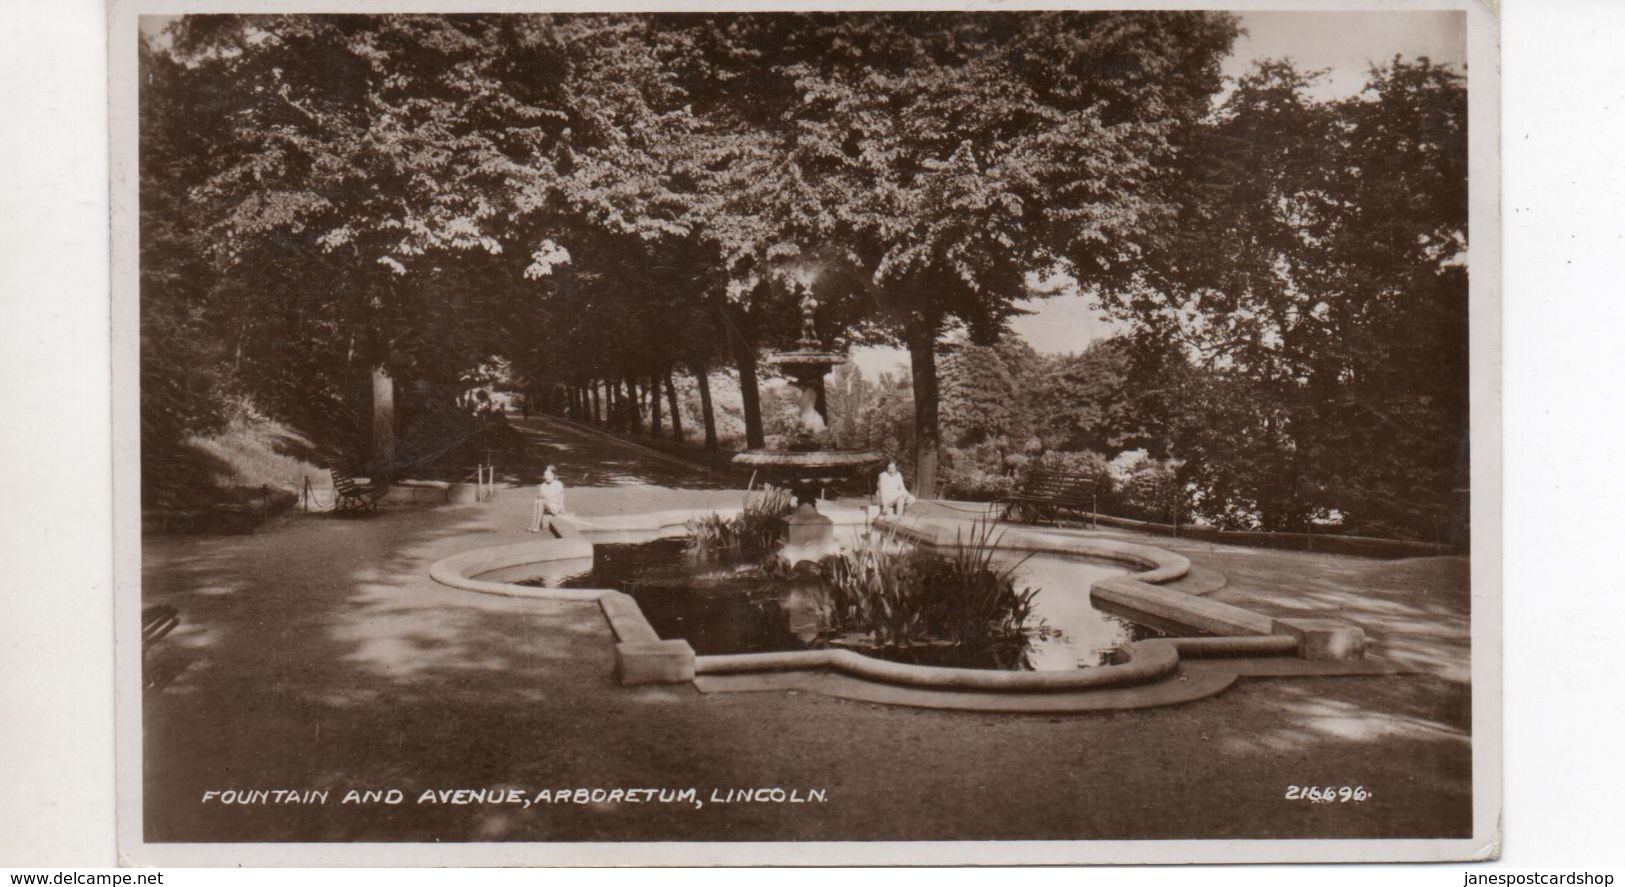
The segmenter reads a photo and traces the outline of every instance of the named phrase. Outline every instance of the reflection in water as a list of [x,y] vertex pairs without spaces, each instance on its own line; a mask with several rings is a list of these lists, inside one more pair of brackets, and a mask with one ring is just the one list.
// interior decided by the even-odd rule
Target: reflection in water
[[[522,584],[565,587],[618,588],[632,596],[661,638],[686,638],[699,655],[803,650],[834,645],[862,648],[861,639],[826,636],[826,599],[815,570],[809,563],[794,571],[770,570],[755,562],[695,562],[686,555],[684,539],[667,539],[641,544],[595,544],[592,570],[563,577],[538,577]],[[1034,555],[1019,564],[1016,586],[1042,588],[1035,601],[1035,615],[1045,626],[1023,642],[973,650],[951,646],[917,646],[903,649],[863,650],[869,655],[924,664],[1003,669],[1059,670],[1106,665],[1117,648],[1130,641],[1155,636],[1154,631],[1091,607],[1088,586],[1101,578],[1126,572],[1119,564],[1053,555]],[[1020,562],[1022,557],[1000,554],[1005,564]]]

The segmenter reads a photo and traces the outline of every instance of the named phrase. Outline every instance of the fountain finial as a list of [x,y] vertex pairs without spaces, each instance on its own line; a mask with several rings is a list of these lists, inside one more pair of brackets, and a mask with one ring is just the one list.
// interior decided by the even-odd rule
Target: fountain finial
[[811,289],[799,281],[796,285],[796,290],[799,294],[798,302],[800,308],[802,325],[800,338],[797,343],[802,349],[810,351],[817,349],[820,345],[816,330],[815,319],[815,314],[819,304]]

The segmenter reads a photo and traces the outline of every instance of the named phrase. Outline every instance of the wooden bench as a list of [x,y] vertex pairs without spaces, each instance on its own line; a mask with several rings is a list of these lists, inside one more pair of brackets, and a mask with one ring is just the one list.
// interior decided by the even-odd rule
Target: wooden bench
[[357,483],[348,464],[341,460],[330,460],[328,468],[333,481],[335,497],[333,511],[339,513],[371,513],[376,511],[377,501],[381,496],[383,491],[368,487],[364,487]]
[[1001,520],[1024,519],[1030,521],[1047,520],[1053,524],[1063,513],[1092,514],[1096,511],[1096,483],[1093,477],[1085,475],[1045,471],[1034,471],[1017,491],[997,501],[1006,506]]
[[142,612],[142,650],[144,655],[150,647],[169,633],[179,624],[178,614],[174,607],[166,605],[161,605],[144,608]]

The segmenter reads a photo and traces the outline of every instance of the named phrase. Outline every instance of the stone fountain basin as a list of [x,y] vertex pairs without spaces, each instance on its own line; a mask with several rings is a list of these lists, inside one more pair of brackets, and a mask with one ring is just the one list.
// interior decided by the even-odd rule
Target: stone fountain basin
[[802,493],[821,486],[833,486],[854,478],[864,470],[878,465],[884,457],[876,452],[844,450],[770,450],[760,449],[743,452],[732,458],[734,464],[760,470],[768,481],[791,487]]
[[[435,580],[450,587],[490,594],[562,600],[597,601],[616,636],[616,668],[623,684],[688,683],[699,676],[825,670],[886,684],[930,688],[1004,692],[1086,691],[1161,681],[1172,677],[1181,657],[1298,655],[1304,658],[1360,659],[1364,639],[1358,628],[1316,620],[1277,619],[1157,585],[1182,577],[1190,565],[1184,557],[1161,548],[1100,538],[1042,539],[1010,546],[1014,550],[1042,550],[1109,558],[1140,567],[1141,572],[1113,577],[1081,591],[1125,605],[1132,610],[1172,615],[1176,623],[1225,636],[1145,640],[1129,645],[1127,662],[1071,672],[1001,672],[884,662],[845,649],[697,657],[686,640],[659,638],[631,596],[614,589],[535,588],[507,581],[545,561],[591,556],[591,544],[571,522],[560,520],[551,538],[467,552],[437,562],[429,571]],[[616,537],[681,535],[684,519],[706,512],[696,510],[595,518],[591,533],[602,541]],[[875,522],[915,541],[942,546],[955,544],[955,528],[935,521],[907,519]],[[835,524],[865,524],[863,511],[830,509]]]

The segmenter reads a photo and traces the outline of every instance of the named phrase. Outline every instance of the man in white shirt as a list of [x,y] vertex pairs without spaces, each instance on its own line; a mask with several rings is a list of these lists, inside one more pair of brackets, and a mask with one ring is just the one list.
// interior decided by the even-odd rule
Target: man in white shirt
[[907,506],[916,499],[908,491],[903,477],[898,469],[896,462],[893,460],[888,462],[886,470],[880,475],[877,493],[882,514],[895,514],[900,515]]

